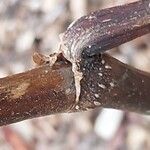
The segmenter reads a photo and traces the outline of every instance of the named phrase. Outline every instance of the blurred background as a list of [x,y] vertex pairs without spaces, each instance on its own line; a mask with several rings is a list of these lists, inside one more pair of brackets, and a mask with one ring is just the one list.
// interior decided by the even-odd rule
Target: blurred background
[[[118,111],[120,110],[104,109],[98,109],[96,110],[87,112],[71,114],[63,114],[53,115],[25,121],[0,128],[0,150],[150,150],[150,117],[133,113]],[[49,54],[56,50],[59,42],[59,34],[65,31],[68,25],[74,20],[92,11],[103,8],[123,4],[135,1],[133,0],[57,0],[0,0],[0,78],[25,71],[36,67],[32,60],[32,55],[34,51],[40,52],[44,54]],[[150,35],[146,35],[142,37],[122,45],[112,50],[108,53],[125,63],[127,63],[137,68],[150,72]]]

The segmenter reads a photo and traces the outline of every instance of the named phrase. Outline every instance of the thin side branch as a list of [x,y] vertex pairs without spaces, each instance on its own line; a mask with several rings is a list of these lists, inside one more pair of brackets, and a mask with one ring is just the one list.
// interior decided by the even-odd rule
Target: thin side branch
[[74,53],[78,58],[80,54],[81,53],[86,56],[91,56],[97,54],[99,54],[110,49],[132,40],[145,34],[150,33],[150,0],[142,0],[133,3],[125,4],[127,5],[118,6],[102,10],[99,10],[82,17],[75,22],[65,31],[63,36],[62,39],[63,43],[62,44],[66,46],[71,53]]

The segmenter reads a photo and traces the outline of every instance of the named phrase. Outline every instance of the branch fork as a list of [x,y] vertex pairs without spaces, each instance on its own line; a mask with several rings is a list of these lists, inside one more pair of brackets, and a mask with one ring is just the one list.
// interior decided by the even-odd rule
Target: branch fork
[[149,113],[150,109],[150,99],[149,101],[150,93],[149,91],[150,87],[150,73],[144,72],[122,63],[110,56],[104,53],[105,51],[143,35],[150,33],[150,0],[144,0],[124,5],[97,11],[90,14],[79,19],[68,28],[61,36],[62,42],[60,43],[61,49],[57,54],[53,54],[49,57],[37,53],[33,55],[33,60],[40,66],[32,70],[23,73],[10,76],[0,79],[0,126],[28,119],[58,113],[83,111],[100,107],[113,108],[137,112],[140,113]]

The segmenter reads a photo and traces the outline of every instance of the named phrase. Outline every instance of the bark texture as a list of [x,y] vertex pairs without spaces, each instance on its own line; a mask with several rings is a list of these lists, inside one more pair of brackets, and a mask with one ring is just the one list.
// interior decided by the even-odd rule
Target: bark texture
[[71,69],[71,64],[68,62],[60,61],[56,63],[53,67],[49,67],[49,65],[45,65],[35,69],[23,73],[0,79],[0,125],[4,125],[32,118],[58,113],[71,112],[82,111],[99,107],[115,108],[137,112],[145,113],[150,110],[150,91],[149,93],[150,85],[150,74],[138,70],[126,65],[122,63],[110,56],[103,54],[104,55],[95,56],[87,59],[82,62],[83,78],[81,81],[81,91],[80,100],[74,110],[72,107],[75,103],[75,90],[73,73]]

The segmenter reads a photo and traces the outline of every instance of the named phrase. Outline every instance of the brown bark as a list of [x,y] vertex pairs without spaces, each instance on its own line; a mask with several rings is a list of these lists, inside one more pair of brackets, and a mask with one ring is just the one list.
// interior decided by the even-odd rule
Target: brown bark
[[[123,20],[117,20],[115,28],[109,28],[109,24],[103,24],[107,30],[98,29],[103,31],[99,35],[94,37],[96,45],[95,49],[90,49],[87,42],[86,53],[93,57],[84,57],[80,63],[80,68],[83,73],[83,78],[81,81],[81,92],[79,101],[77,105],[75,103],[75,99],[76,95],[75,91],[74,80],[71,64],[63,59],[62,61],[59,60],[54,66],[44,65],[38,68],[19,74],[0,79],[0,125],[5,125],[31,118],[57,113],[81,111],[91,109],[98,107],[109,107],[137,112],[146,113],[150,110],[150,74],[140,71],[122,63],[108,55],[104,54],[100,55],[99,46],[104,47],[103,51],[119,45],[132,39],[150,32],[150,21],[149,0],[146,0],[123,6],[122,11],[122,7],[116,7],[112,14],[112,21],[114,20],[114,16],[119,18],[124,17],[128,19],[125,21],[129,26],[122,25],[120,26]],[[134,21],[134,16],[129,15],[133,10],[128,8],[134,7],[135,13],[139,18]],[[107,14],[110,15],[109,11],[113,9],[112,8],[101,11],[106,15],[104,15],[107,19]],[[108,29],[113,31],[112,34],[107,34]],[[130,24],[133,28],[131,33],[126,27],[130,30]],[[67,31],[66,36],[72,35]],[[138,26],[136,22],[140,19]],[[78,51],[82,51],[83,46]],[[94,57],[93,54],[99,54]],[[116,16],[116,9],[118,13]],[[122,13],[124,9],[125,13]],[[133,19],[133,22],[129,21]],[[75,105],[77,107],[71,107]],[[143,11],[138,11],[140,9]],[[74,31],[76,31],[75,27]]]
[[150,32],[150,0],[145,0],[143,1],[139,1],[132,3],[120,6],[118,6],[102,10],[98,10],[80,18],[71,26],[65,31],[63,36],[62,39],[64,45],[73,53],[75,53],[76,57],[79,57],[81,52],[84,56],[90,56],[101,53],[112,48],[134,39]]
[[0,79],[0,125],[4,125],[23,120],[36,117],[58,113],[67,112],[83,111],[84,110],[93,109],[97,107],[107,107],[145,113],[150,110],[150,74],[138,70],[128,66],[122,63],[108,55],[105,54],[100,56],[96,56],[85,60],[83,63],[82,68],[84,76],[81,82],[81,91],[80,100],[75,110],[70,110],[75,103],[75,94],[74,79],[73,74],[71,70],[71,65],[72,64],[60,61],[55,64],[52,68],[47,65],[23,73]]

